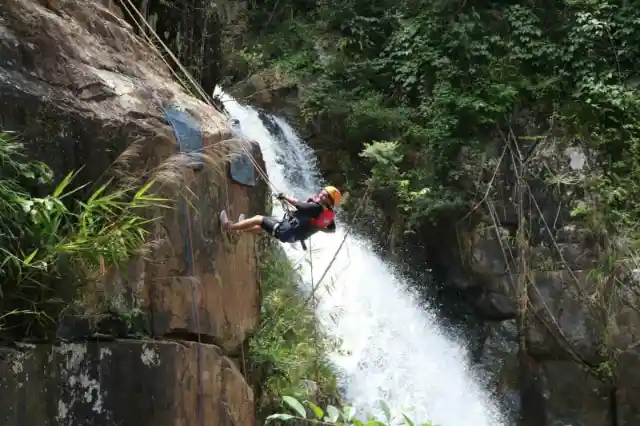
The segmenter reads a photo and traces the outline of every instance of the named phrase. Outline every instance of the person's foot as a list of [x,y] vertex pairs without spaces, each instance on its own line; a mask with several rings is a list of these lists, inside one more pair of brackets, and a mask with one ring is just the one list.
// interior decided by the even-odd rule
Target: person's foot
[[228,217],[226,211],[223,210],[220,214],[220,217],[221,227],[223,231],[228,231],[230,226],[230,221],[229,223]]

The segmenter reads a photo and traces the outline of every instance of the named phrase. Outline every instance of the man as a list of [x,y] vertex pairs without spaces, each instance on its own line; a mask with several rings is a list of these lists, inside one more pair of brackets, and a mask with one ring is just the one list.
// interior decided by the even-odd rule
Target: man
[[248,219],[241,219],[237,223],[233,223],[229,220],[225,211],[221,211],[220,218],[223,231],[258,232],[265,231],[282,242],[291,243],[298,241],[304,241],[318,231],[332,233],[336,230],[334,209],[338,206],[341,200],[341,192],[333,186],[326,186],[317,195],[311,198],[305,203],[279,193],[277,199],[285,201],[295,207],[294,211],[281,220],[273,217],[258,215]]

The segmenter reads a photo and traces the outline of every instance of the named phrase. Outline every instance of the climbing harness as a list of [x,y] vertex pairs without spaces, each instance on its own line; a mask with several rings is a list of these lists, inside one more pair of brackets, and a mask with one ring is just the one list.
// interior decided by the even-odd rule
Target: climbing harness
[[[191,85],[196,91],[202,100],[222,114],[229,117],[226,111],[221,111],[212,97],[207,94],[196,80],[191,75],[187,69],[183,66],[179,60],[162,40],[145,18],[132,2],[132,0],[119,0],[129,15],[134,21],[139,30],[143,35],[150,46],[167,66],[176,79],[179,81],[184,90],[194,98],[199,98],[190,89],[188,85],[181,79],[173,69],[165,57],[158,49],[148,35],[144,28],[140,25],[139,21],[143,22],[149,33],[153,35],[156,40],[163,48],[167,54],[172,59]],[[260,176],[275,193],[278,193],[277,189],[269,179],[266,173],[255,159],[243,142],[240,146]],[[131,10],[135,12],[135,17]]]
[[[282,208],[285,213],[283,217],[274,227],[272,234],[275,237],[277,230],[283,223],[288,222],[294,224],[299,220],[294,216],[294,212],[292,208],[286,201],[282,200],[278,200],[281,204]],[[304,251],[307,251],[307,247],[304,240],[298,240],[300,243]],[[286,241],[290,243],[295,243],[295,240]]]

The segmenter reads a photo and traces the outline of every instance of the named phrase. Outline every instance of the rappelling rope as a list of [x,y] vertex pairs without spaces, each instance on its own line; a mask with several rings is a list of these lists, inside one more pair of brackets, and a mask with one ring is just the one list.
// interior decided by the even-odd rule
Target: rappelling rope
[[[187,231],[185,238],[187,270],[191,277],[190,283],[193,317],[195,322],[198,345],[197,352],[198,378],[198,418],[200,426],[205,426],[204,399],[204,385],[203,381],[204,375],[204,360],[198,309],[196,301],[196,294],[193,259],[193,240],[192,221],[189,210],[189,204],[185,197],[184,202],[184,214]],[[121,0],[122,5],[129,14],[147,40],[152,49],[166,62],[161,54],[155,46],[150,41],[145,33],[123,0]],[[170,70],[186,91],[193,96],[193,94],[176,73],[168,66]],[[141,16],[130,0],[128,0],[129,6]],[[172,52],[159,40],[172,57]],[[143,16],[142,21],[148,25]],[[179,144],[181,153],[183,145]],[[151,27],[153,34],[157,35]]]
[[[177,74],[173,70],[171,66],[165,58],[148,37],[139,22],[143,22],[153,36],[175,63],[200,96],[202,101],[208,104],[222,114],[227,115],[224,111],[220,111],[213,101],[213,99],[202,89],[201,85],[197,82],[163,41],[141,13],[130,0],[119,0],[123,5],[140,30],[143,35],[152,48],[164,62],[186,91],[195,98],[197,98],[189,88]],[[252,154],[242,142],[241,147],[262,179],[268,184],[275,193],[279,192],[275,186],[269,179],[266,173],[257,162]],[[133,16],[127,5],[134,11],[137,16]]]
[[[144,23],[149,32],[164,49],[200,96],[202,101],[206,103],[224,115],[229,116],[226,112],[219,109],[213,100],[202,88],[158,35],[154,29],[136,7],[131,0],[119,0],[142,34],[145,40],[167,66],[172,74],[188,94],[195,98],[197,98],[191,89],[174,70],[144,30],[140,22]],[[259,175],[267,184],[275,194],[281,193],[269,179],[268,176],[245,145],[245,143],[240,143],[241,147]],[[334,254],[329,264],[325,269],[317,283],[313,284],[313,272],[311,276],[312,289],[310,297],[316,300],[315,292],[327,274],[333,263],[342,249],[351,231],[350,227],[345,234],[340,245]],[[202,367],[202,345],[199,345],[198,359],[199,369],[199,399],[200,425],[204,424],[202,378],[203,374]],[[192,282],[192,301],[194,312],[194,316],[197,326],[198,340],[200,344],[199,321],[195,301],[195,290]],[[189,246],[188,250],[192,255],[193,251],[191,245],[192,238],[191,227],[191,219],[186,205],[186,216],[188,224]],[[356,210],[356,217],[364,204],[365,199],[368,199],[368,189]],[[288,215],[292,212],[289,205],[282,204]],[[310,249],[309,254],[311,272],[313,270],[312,253]],[[137,18],[133,14],[131,10],[135,11]],[[318,374],[316,365],[316,376]]]
[[196,325],[196,330],[198,345],[198,352],[197,361],[199,374],[198,379],[198,406],[200,425],[204,425],[204,403],[203,399],[204,395],[203,372],[204,372],[203,358],[203,347],[201,337],[199,315],[196,300],[196,296],[194,276],[193,255],[193,243],[192,220],[189,211],[189,205],[185,197],[184,202],[184,212],[187,231],[187,245],[186,249],[187,265],[187,270],[191,277],[190,282],[192,301],[192,307],[194,318]]
[[[310,295],[305,302],[307,305],[313,298],[315,304],[315,294],[320,285],[323,281],[331,267],[337,258],[343,247],[346,242],[347,237],[349,236],[352,230],[352,227],[349,227],[346,232],[338,248],[335,252],[326,268],[324,270],[318,281],[314,285],[313,280],[313,274],[311,283],[312,287],[312,290]],[[357,207],[353,217],[354,221],[360,214],[365,204],[369,197],[370,192],[370,188],[367,188]]]

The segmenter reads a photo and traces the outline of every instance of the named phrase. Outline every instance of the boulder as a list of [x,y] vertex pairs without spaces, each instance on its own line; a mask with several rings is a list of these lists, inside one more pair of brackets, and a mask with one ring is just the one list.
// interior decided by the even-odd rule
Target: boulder
[[507,320],[500,322],[486,323],[484,329],[484,338],[477,357],[475,361],[480,364],[485,372],[484,377],[489,388],[503,406],[503,413],[510,419],[517,419],[520,411],[519,372],[519,361],[517,324],[515,320]]
[[617,426],[634,426],[640,424],[640,353],[636,350],[630,350],[622,353],[618,356],[617,363],[618,374],[616,395]]
[[608,388],[577,364],[571,361],[547,361],[539,365],[537,379],[544,402],[544,411],[546,415],[546,425],[569,425],[592,426],[613,425],[612,418],[610,392]]
[[528,352],[535,357],[574,360],[580,359],[595,363],[599,362],[599,349],[603,343],[603,322],[597,317],[595,308],[591,309],[591,300],[588,295],[587,272],[583,271],[563,271],[540,272],[534,274],[534,281],[528,285],[528,295],[530,307],[528,314],[529,325],[527,329]]
[[[0,418],[5,426],[78,426],[82,425],[103,426],[138,426],[143,425],[166,426],[202,425],[237,426],[252,425],[254,412],[253,393],[236,367],[217,347],[190,342],[127,341],[73,343],[57,345],[23,345],[18,349],[0,348]],[[200,370],[199,353],[203,362]]]
[[[188,95],[175,81],[170,69],[149,45],[134,35],[132,27],[121,18],[124,14],[111,2],[5,0],[0,7],[0,128],[18,132],[24,140],[29,154],[50,164],[58,179],[70,171],[82,168],[76,183],[97,182],[109,174],[132,179],[153,175],[162,185],[163,194],[176,201],[173,209],[156,212],[150,251],[145,260],[134,261],[128,271],[111,271],[106,283],[98,283],[83,292],[89,298],[100,294],[127,309],[139,308],[146,313],[149,328],[154,335],[184,333],[204,335],[227,351],[235,351],[255,327],[259,318],[259,295],[253,237],[220,235],[217,212],[226,208],[234,219],[241,213],[249,215],[264,211],[266,186],[261,180],[255,187],[237,184],[228,178],[228,157],[241,152],[225,116],[211,106]],[[194,172],[178,154],[178,143],[162,112],[166,106],[173,106],[190,114],[199,125],[207,161],[204,169]],[[247,146],[262,168],[263,164],[259,149],[254,143]],[[185,210],[184,194],[189,194],[190,208]],[[74,337],[72,327],[66,333]]]
[[[475,300],[476,311],[480,316],[486,319],[494,319],[498,320],[515,318],[517,314],[516,289],[517,282],[519,275],[515,274],[513,279],[508,275],[493,277],[489,275],[483,275],[483,284],[480,296]],[[476,279],[480,276],[476,274]]]

